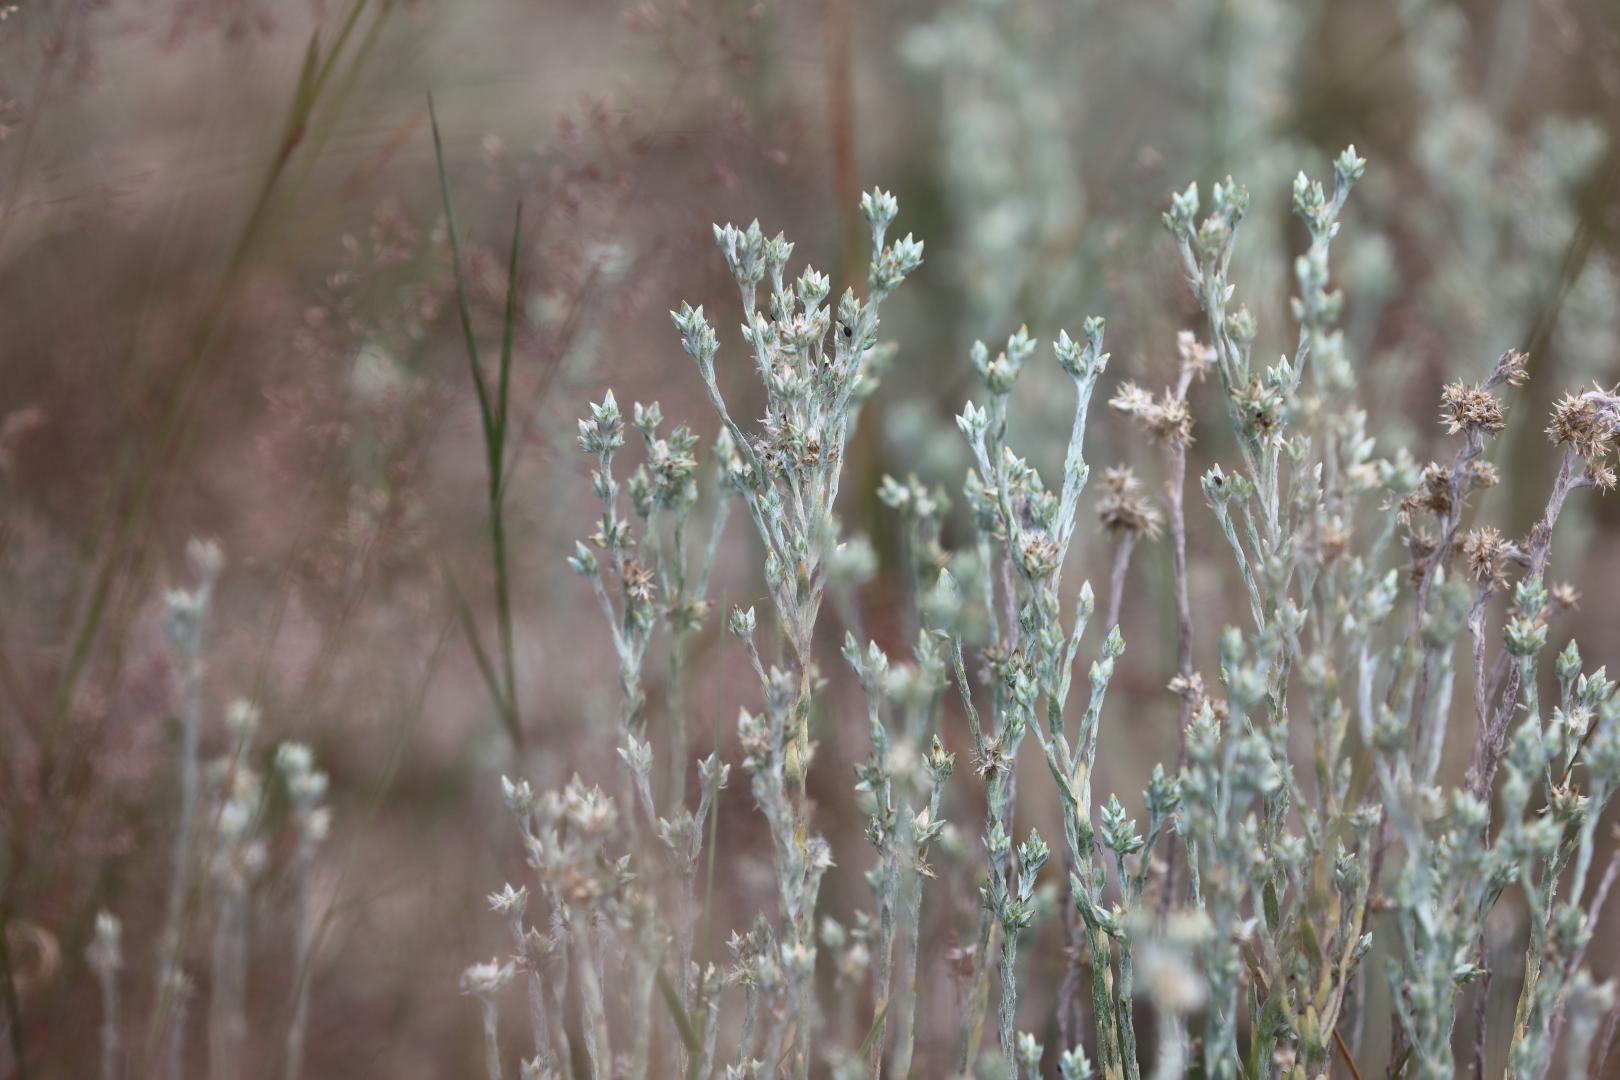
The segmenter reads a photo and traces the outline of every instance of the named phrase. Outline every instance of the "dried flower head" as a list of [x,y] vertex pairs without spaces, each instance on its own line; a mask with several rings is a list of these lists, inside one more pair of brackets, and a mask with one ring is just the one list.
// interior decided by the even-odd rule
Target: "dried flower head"
[[1010,771],[1011,763],[996,739],[986,739],[983,752],[976,756],[975,769],[981,777],[987,778],[997,773]]
[[1149,539],[1157,539],[1163,518],[1160,510],[1141,494],[1142,485],[1129,467],[1120,466],[1106,471],[1102,478],[1104,493],[1098,504],[1097,511],[1103,528],[1115,537],[1139,537],[1144,535]]
[[1573,395],[1567,393],[1554,409],[1552,422],[1546,431],[1555,444],[1568,445],[1579,455],[1588,459],[1599,459],[1607,454],[1609,442],[1615,438],[1616,432],[1613,418],[1602,410],[1592,394]]
[[1475,460],[1468,463],[1469,475],[1469,490],[1485,490],[1496,486],[1500,481],[1500,475],[1496,465],[1486,461]]
[[1526,368],[1527,354],[1519,350],[1510,349],[1501,356],[1486,383],[1486,389],[1504,383],[1516,387],[1524,384],[1528,377]]
[[1428,562],[1434,555],[1439,547],[1436,540],[1422,528],[1411,530],[1406,538],[1406,543],[1411,557],[1410,574],[1414,582],[1421,580],[1424,575]]
[[1463,551],[1470,577],[1476,582],[1489,585],[1493,590],[1501,588],[1506,582],[1503,562],[1505,547],[1499,531],[1495,527],[1483,526],[1470,531],[1464,539]]
[[1177,675],[1170,680],[1167,688],[1187,702],[1191,713],[1197,715],[1207,706],[1216,721],[1223,722],[1229,717],[1229,709],[1226,702],[1210,698],[1201,672],[1195,671],[1188,676]]
[[1429,511],[1442,516],[1452,508],[1451,484],[1452,474],[1450,469],[1437,463],[1431,463],[1422,470],[1417,487],[1401,500],[1398,520],[1404,524],[1409,523],[1414,513]]
[[1154,442],[1163,444],[1172,443],[1186,444],[1192,441],[1190,433],[1193,423],[1186,402],[1167,392],[1158,400],[1128,379],[1120,387],[1109,403],[1111,408],[1130,416],[1142,425]]
[[624,593],[628,600],[638,605],[652,604],[654,588],[654,573],[651,567],[646,566],[633,557],[625,561],[622,581]]
[[1466,430],[1494,433],[1503,429],[1505,423],[1502,406],[1494,394],[1474,384],[1466,384],[1459,379],[1443,389],[1441,420],[1451,435]]
[[1215,362],[1216,354],[1213,347],[1200,343],[1193,332],[1189,330],[1181,330],[1177,336],[1177,346],[1181,359],[1182,371],[1202,379]]

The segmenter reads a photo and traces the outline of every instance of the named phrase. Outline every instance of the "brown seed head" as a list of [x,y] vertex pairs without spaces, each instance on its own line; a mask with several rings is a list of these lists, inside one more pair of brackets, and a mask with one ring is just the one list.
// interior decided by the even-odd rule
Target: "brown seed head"
[[1130,380],[1122,384],[1109,404],[1111,408],[1130,416],[1141,424],[1155,443],[1186,445],[1192,441],[1190,433],[1193,421],[1185,401],[1174,397],[1167,390],[1158,401]]
[[1493,393],[1471,384],[1466,384],[1459,380],[1446,386],[1443,390],[1441,420],[1451,435],[1467,429],[1490,433],[1499,432],[1505,425],[1502,406]]
[[1489,585],[1493,590],[1501,588],[1507,582],[1503,566],[1504,545],[1499,531],[1493,527],[1485,526],[1470,531],[1465,538],[1463,548],[1469,574],[1476,582]]
[[1486,383],[1487,388],[1506,383],[1516,387],[1521,385],[1529,378],[1526,368],[1527,354],[1518,350],[1509,350],[1501,356]]
[[1116,537],[1128,536],[1137,537],[1146,535],[1148,539],[1157,539],[1163,516],[1157,507],[1141,495],[1141,484],[1130,468],[1121,466],[1107,470],[1102,477],[1104,495],[1098,504],[1097,511],[1104,530]]
[[1429,511],[1442,516],[1452,507],[1450,484],[1452,474],[1450,469],[1437,463],[1431,463],[1423,469],[1418,487],[1402,498],[1398,519],[1402,524],[1409,523],[1412,514],[1423,511]]
[[1552,423],[1546,432],[1555,444],[1568,445],[1579,455],[1588,459],[1600,458],[1607,454],[1609,442],[1616,436],[1614,423],[1605,413],[1601,412],[1590,396],[1585,394],[1578,396],[1566,393],[1564,397],[1554,408]]
[[1496,486],[1500,481],[1500,475],[1496,465],[1486,461],[1475,460],[1469,463],[1469,485],[1471,490],[1483,490]]

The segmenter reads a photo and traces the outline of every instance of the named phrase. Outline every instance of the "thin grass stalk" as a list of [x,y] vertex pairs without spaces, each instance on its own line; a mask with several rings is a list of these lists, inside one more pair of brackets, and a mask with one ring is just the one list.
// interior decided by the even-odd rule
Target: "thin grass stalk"
[[[485,453],[490,540],[494,571],[501,678],[493,681],[486,673],[486,686],[520,761],[524,744],[517,694],[511,602],[511,583],[506,546],[505,511],[506,436],[509,419],[509,395],[522,219],[521,202],[515,210],[497,383],[493,396],[484,378],[472,315],[440,131],[431,94],[428,103],[440,187],[451,251],[461,329],[479,410]],[[489,668],[481,645],[474,645],[480,656],[481,670]],[[466,621],[471,635],[472,622]]]

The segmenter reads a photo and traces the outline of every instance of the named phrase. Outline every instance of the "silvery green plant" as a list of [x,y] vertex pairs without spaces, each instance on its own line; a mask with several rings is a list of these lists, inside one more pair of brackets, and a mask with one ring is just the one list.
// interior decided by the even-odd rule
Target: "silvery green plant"
[[[1479,384],[1453,383],[1444,393],[1442,422],[1465,442],[1448,466],[1372,461],[1359,414],[1339,407],[1351,380],[1340,337],[1329,331],[1341,300],[1327,289],[1327,248],[1346,194],[1364,167],[1350,151],[1337,162],[1333,197],[1300,178],[1294,204],[1313,235],[1311,250],[1298,260],[1300,348],[1261,378],[1248,375],[1249,320],[1227,312],[1225,271],[1243,199],[1228,185],[1216,193],[1216,213],[1198,226],[1191,191],[1167,215],[1204,309],[1245,468],[1230,476],[1211,472],[1203,486],[1242,571],[1257,632],[1248,642],[1229,629],[1220,642],[1229,726],[1220,770],[1198,775],[1217,750],[1207,705],[1189,735],[1183,798],[1219,796],[1247,778],[1264,818],[1244,817],[1227,835],[1248,838],[1214,862],[1224,875],[1248,865],[1252,924],[1241,942],[1250,972],[1251,1076],[1276,1045],[1313,1073],[1330,1059],[1356,962],[1370,946],[1370,889],[1389,888],[1401,948],[1388,969],[1398,1020],[1392,1065],[1406,1058],[1415,1076],[1450,1076],[1458,986],[1480,975],[1482,921],[1507,883],[1518,880],[1533,897],[1527,970],[1509,1055],[1513,1075],[1541,1075],[1548,1062],[1548,1023],[1590,913],[1583,910],[1586,872],[1575,874],[1552,988],[1539,984],[1556,882],[1570,855],[1592,847],[1579,811],[1591,809],[1571,787],[1577,753],[1566,738],[1552,740],[1563,757],[1554,770],[1534,692],[1534,658],[1545,642],[1545,620],[1556,613],[1543,579],[1553,526],[1571,489],[1607,485],[1608,396],[1600,393],[1559,405],[1550,434],[1566,449],[1545,515],[1522,545],[1505,544],[1488,526],[1458,539],[1464,499],[1495,482],[1495,469],[1477,459],[1504,421],[1495,388],[1523,380],[1523,356],[1509,352]],[[1474,638],[1475,746],[1466,786],[1449,794],[1434,784],[1451,707],[1453,643],[1466,625]],[[1570,650],[1559,667],[1568,707],[1586,717],[1588,796],[1600,808],[1610,786],[1601,718],[1613,688],[1601,675],[1579,682],[1579,655]],[[1287,757],[1288,676],[1298,663],[1317,753],[1314,792],[1300,786]],[[1487,667],[1484,612],[1505,583],[1505,558],[1526,568],[1495,668]],[[1376,570],[1397,525],[1405,525],[1412,595],[1404,633],[1391,626],[1399,578]],[[1495,843],[1488,797],[1515,712],[1529,712],[1515,731]],[[1216,940],[1206,959],[1213,1020],[1222,1018],[1217,975],[1238,957],[1216,923]],[[1221,815],[1188,818],[1189,855],[1209,876],[1203,832],[1218,831]],[[1351,714],[1372,757],[1369,779],[1359,779],[1344,739]],[[1405,858],[1392,888],[1378,876],[1389,829],[1400,836]],[[1350,554],[1348,531],[1359,517],[1374,526],[1366,553]],[[1393,495],[1374,515],[1354,508],[1379,486]],[[1238,740],[1236,718],[1258,709],[1265,716]],[[1194,883],[1216,911],[1222,882]],[[1543,783],[1544,807],[1527,804],[1536,781]],[[1340,671],[1356,675],[1353,691],[1340,695]],[[1302,829],[1294,836],[1282,811],[1291,805]],[[1320,974],[1299,980],[1299,957]],[[1242,897],[1230,896],[1225,905],[1236,918]],[[1309,390],[1300,385],[1307,364],[1315,373]],[[1438,539],[1421,526],[1432,515]],[[1474,1054],[1483,1067],[1483,1033]]]
[[[916,992],[917,937],[923,878],[932,875],[926,864],[927,851],[945,826],[940,807],[944,786],[954,769],[955,755],[946,752],[936,733],[925,753],[920,743],[934,725],[946,684],[946,666],[936,633],[920,632],[913,665],[891,668],[888,656],[872,641],[861,651],[852,632],[847,632],[844,653],[866,695],[872,752],[866,761],[856,766],[856,790],[872,799],[866,835],[879,854],[879,863],[866,876],[874,897],[876,927],[865,959],[872,964],[877,1017],[872,1034],[869,1065],[874,1076],[881,1075],[888,1045],[889,1015],[894,1012],[897,1034],[890,1068],[893,1075],[908,1075],[914,1041],[913,1004]],[[953,588],[948,573],[941,573],[943,589]]]
[[[642,685],[644,663],[660,619],[670,631],[668,691],[671,772],[664,782],[671,806],[684,801],[686,737],[681,708],[686,643],[690,633],[700,627],[711,605],[704,597],[730,503],[722,485],[708,542],[701,551],[698,567],[693,570],[688,531],[691,514],[698,500],[696,437],[684,423],[661,435],[663,418],[659,404],[635,404],[631,422],[645,443],[646,459],[623,485],[633,513],[642,523],[639,541],[631,524],[618,516],[621,488],[613,473],[613,459],[625,444],[625,420],[610,390],[588,419],[579,421],[579,445],[598,460],[591,487],[604,508],[600,524],[590,540],[605,555],[606,567],[591,548],[580,542],[569,562],[574,571],[590,580],[609,624],[618,658],[622,705],[620,727],[627,757],[638,757],[637,738],[646,743],[646,697]],[[620,598],[617,607],[607,591],[609,581]]]
[[[810,648],[839,526],[834,513],[847,442],[859,413],[892,349],[879,346],[877,335],[880,304],[921,262],[923,246],[909,235],[889,245],[884,240],[899,207],[892,196],[875,190],[860,201],[873,244],[865,301],[847,289],[834,309],[826,305],[830,279],[808,268],[790,285],[783,275],[793,247],[780,235],[768,240],[755,223],[746,230],[717,226],[714,234],[739,288],[744,319],[742,333],[766,389],[766,406],[761,433],[751,438],[732,418],[714,373],[719,340],[701,310],[685,306],[672,316],[737,456],[727,467],[766,550],[765,578],[787,649],[788,670],[765,666],[753,641],[753,611],[732,619],[731,630],[742,638],[765,697],[765,714],[757,718],[744,714],[738,725],[754,795],[771,826],[778,884],[777,947],[782,958],[782,1019],[771,1022],[764,1043],[766,1068],[786,1054],[796,1077],[808,1074],[810,1054],[807,1040],[816,1026],[810,992],[816,954],[814,915],[820,878],[832,860],[825,840],[811,834],[803,777],[811,756],[809,725],[812,700],[821,682]],[[795,1045],[785,1045],[787,1016],[796,1017]],[[768,280],[770,289],[765,312],[759,309],[758,288]]]
[[[722,422],[718,471],[755,522],[786,658],[762,657],[753,608],[727,615],[762,689],[762,711],[739,718],[743,764],[773,837],[778,910],[731,937],[728,969],[693,965],[690,914],[704,818],[725,775],[717,756],[703,763],[699,812],[657,816],[648,743],[629,729],[621,752],[652,841],[629,829],[613,799],[579,781],[539,797],[523,782],[505,784],[541,887],[550,933],[526,925],[528,891],[508,886],[490,902],[508,920],[529,992],[536,1051],[523,1076],[558,1076],[570,1057],[564,987],[577,987],[591,1075],[645,1077],[661,1059],[688,1076],[806,1076],[817,1059],[839,1076],[908,1076],[913,1058],[922,888],[954,764],[940,731],[942,693],[954,671],[986,800],[979,936],[959,955],[967,974],[954,1074],[1039,1077],[1047,1050],[1021,1022],[1019,945],[1041,916],[1040,879],[1052,852],[1036,831],[1014,844],[1018,749],[1032,734],[1059,796],[1074,930],[1089,958],[1090,1039],[1060,1025],[1055,1067],[1063,1080],[1184,1077],[1307,1080],[1330,1073],[1337,1057],[1427,1080],[1454,1075],[1455,1021],[1469,985],[1489,982],[1484,922],[1511,884],[1529,900],[1525,968],[1506,1056],[1511,1077],[1543,1077],[1566,1029],[1566,1061],[1602,1063],[1614,1025],[1613,992],[1584,968],[1586,949],[1620,862],[1596,872],[1596,824],[1620,774],[1620,698],[1602,671],[1586,673],[1573,642],[1550,664],[1558,701],[1543,711],[1537,686],[1552,620],[1574,603],[1573,589],[1546,581],[1555,523],[1576,490],[1613,488],[1620,396],[1597,387],[1558,402],[1547,433],[1563,454],[1542,519],[1517,543],[1487,525],[1465,530],[1469,499],[1499,478],[1484,453],[1506,422],[1498,391],[1524,381],[1524,355],[1509,350],[1478,380],[1445,387],[1441,423],[1461,444],[1445,464],[1375,456],[1330,273],[1330,247],[1364,163],[1351,148],[1335,161],[1332,191],[1300,175],[1291,196],[1311,242],[1295,261],[1294,350],[1263,370],[1251,355],[1260,327],[1234,297],[1233,254],[1249,198],[1231,179],[1216,185],[1205,217],[1196,185],[1175,196],[1164,219],[1205,320],[1176,339],[1180,373],[1160,396],[1125,382],[1110,402],[1165,450],[1177,601],[1179,763],[1154,768],[1143,796],[1144,831],[1117,797],[1092,797],[1107,690],[1125,646],[1118,595],[1134,542],[1162,521],[1126,472],[1110,472],[1097,512],[1116,539],[1109,608],[1076,726],[1066,719],[1074,669],[1097,602],[1089,583],[1066,595],[1062,580],[1089,471],[1083,448],[1091,399],[1108,361],[1101,318],[1052,346],[1077,395],[1060,485],[1053,491],[1012,445],[1008,402],[1039,344],[1022,330],[996,355],[979,343],[969,357],[988,397],[957,418],[975,463],[963,487],[973,543],[955,554],[943,549],[944,493],[886,476],[879,498],[900,515],[913,602],[914,664],[900,665],[849,626],[843,653],[864,693],[872,752],[855,772],[878,862],[867,876],[875,906],[849,929],[815,911],[831,849],[812,832],[804,786],[811,705],[823,683],[810,649],[839,534],[833,511],[846,437],[881,362],[876,307],[921,256],[914,241],[883,246],[895,204],[879,192],[862,200],[875,243],[866,303],[848,293],[831,313],[826,279],[810,271],[786,284],[787,241],[727,226],[715,234],[743,294],[744,334],[768,391],[762,432],[750,436],[731,419],[714,374],[719,340],[699,308],[674,317]],[[1194,668],[1182,483],[1200,379],[1208,372],[1235,456],[1200,479],[1209,528],[1233,557],[1248,625],[1220,631],[1214,680]],[[813,988],[818,946],[830,952],[842,1031],[862,1030],[848,991],[872,978],[872,1025],[860,1048],[813,1045],[824,1020]],[[1381,932],[1393,1030],[1387,1055],[1361,1046],[1376,995],[1363,962]],[[623,422],[608,398],[581,427],[602,491]],[[1471,762],[1459,787],[1441,780],[1455,712],[1472,716]],[[729,1055],[717,1045],[725,991],[741,990],[740,1039]],[[608,499],[598,545],[622,560],[631,544]],[[1156,1050],[1140,1046],[1134,1009],[1139,994],[1156,1006]],[[627,616],[608,605],[618,645],[651,615]],[[1464,633],[1473,709],[1454,693]],[[675,1029],[676,1053],[651,1016],[656,988]],[[994,987],[997,1053],[979,1056]],[[574,560],[609,600],[591,551]],[[969,665],[982,669],[989,689],[975,695]],[[659,612],[651,584],[637,611]],[[636,693],[620,673],[630,716]]]
[[[1598,390],[1561,402],[1548,433],[1566,448],[1546,514],[1522,545],[1504,543],[1493,529],[1459,535],[1464,499],[1495,481],[1494,469],[1476,459],[1502,423],[1495,388],[1523,380],[1523,356],[1509,352],[1480,383],[1448,386],[1442,419],[1465,443],[1449,466],[1373,460],[1363,416],[1350,405],[1355,379],[1335,323],[1343,301],[1328,280],[1328,250],[1347,196],[1365,166],[1351,150],[1337,161],[1332,196],[1301,176],[1293,198],[1312,240],[1296,263],[1298,342],[1294,354],[1260,374],[1249,355],[1258,328],[1245,309],[1229,311],[1231,255],[1248,196],[1231,181],[1215,186],[1213,212],[1200,222],[1195,187],[1176,197],[1166,218],[1207,321],[1209,346],[1184,343],[1181,382],[1158,400],[1127,384],[1113,403],[1162,442],[1186,442],[1189,371],[1206,363],[1217,372],[1240,464],[1208,473],[1201,485],[1240,570],[1254,629],[1227,628],[1218,641],[1225,701],[1211,700],[1198,673],[1182,670],[1170,687],[1193,707],[1178,778],[1156,772],[1145,798],[1150,824],[1144,839],[1113,800],[1093,820],[1089,787],[1099,702],[1123,642],[1114,626],[1092,671],[1092,699],[1073,752],[1050,700],[1041,747],[1056,780],[1076,867],[1070,890],[1093,956],[1095,1051],[1104,1077],[1140,1075],[1131,1009],[1135,936],[1158,946],[1178,918],[1182,955],[1195,942],[1204,985],[1196,995],[1155,991],[1166,1012],[1158,1066],[1185,1061],[1184,1000],[1203,1004],[1205,1076],[1317,1075],[1345,1045],[1338,1025],[1359,985],[1360,1020],[1368,999],[1357,968],[1371,945],[1374,906],[1392,906],[1401,947],[1388,972],[1398,1015],[1391,1065],[1425,1077],[1450,1076],[1458,987],[1479,973],[1482,921],[1507,883],[1520,882],[1531,896],[1531,931],[1509,1062],[1515,1077],[1543,1074],[1566,987],[1574,985],[1593,911],[1585,907],[1594,813],[1609,796],[1613,766],[1606,757],[1613,687],[1599,674],[1586,678],[1572,649],[1558,665],[1565,696],[1550,722],[1535,708],[1534,657],[1546,641],[1545,621],[1564,606],[1542,582],[1554,524],[1571,490],[1612,486],[1613,396]],[[1024,577],[1053,564],[1020,557],[1030,523],[1061,538],[1073,527],[1069,479],[1084,476],[1079,420],[1069,447],[1063,500],[1055,500],[1008,450],[992,456],[1005,396],[1030,347],[1016,336],[996,363],[974,350],[991,408],[968,407],[959,421],[980,465],[967,496],[998,511],[978,534],[1000,532],[1003,564]],[[1036,602],[1019,599],[1017,627],[1027,634],[1013,657],[987,650],[998,730],[1020,734],[1049,685],[1065,689],[1066,674],[1039,679],[1044,653],[1065,640]],[[1451,708],[1453,642],[1467,625],[1475,636],[1476,748],[1466,787],[1448,796],[1434,785]],[[987,835],[991,867],[986,910],[1016,933],[1025,885],[1011,874],[1007,830],[993,816]],[[1504,584],[1503,559],[1525,566],[1496,666],[1487,669],[1483,615]],[[1190,873],[1146,906],[1148,859],[1161,832],[1172,823]],[[1035,1044],[1013,1040],[1007,1009],[1018,978],[1006,952],[1002,973],[1002,1045],[1006,1072],[1027,1065]],[[1381,567],[1399,526],[1405,526],[1412,597],[1404,631],[1394,618],[1400,573]],[[1315,783],[1301,784],[1288,753],[1292,710],[1309,718]],[[1509,774],[1497,841],[1489,843],[1491,776],[1503,759]],[[1399,836],[1406,859],[1391,883],[1380,879],[1390,829]],[[1001,803],[995,741],[982,753],[991,806]],[[1367,754],[1359,771],[1346,736],[1353,715]],[[1572,902],[1555,902],[1560,875],[1573,859]],[[1103,850],[1113,855],[1116,885],[1104,904]],[[1582,1055],[1592,1044],[1591,1005],[1583,998]],[[1090,590],[1082,588],[1076,622],[1091,612]],[[1372,534],[1360,552],[1350,544],[1358,525]],[[1590,770],[1584,795],[1573,778],[1578,763]],[[1421,528],[1426,516],[1437,517],[1438,540]],[[1527,801],[1539,781],[1546,809]],[[1531,714],[1509,738],[1514,713]]]
[[[731,611],[726,628],[743,643],[764,695],[762,715],[741,714],[738,730],[755,797],[771,826],[778,884],[778,915],[732,943],[735,963],[724,981],[745,987],[746,1015],[731,1074],[753,1076],[786,1061],[798,1077],[809,1071],[816,1010],[811,996],[818,945],[814,922],[819,881],[832,861],[827,843],[811,832],[804,786],[812,698],[823,683],[810,650],[838,534],[835,506],[847,439],[889,353],[876,339],[880,303],[921,261],[922,245],[909,236],[890,245],[884,239],[898,208],[892,196],[876,191],[861,200],[874,250],[864,302],[850,289],[830,308],[830,279],[808,268],[790,284],[783,275],[793,247],[781,235],[768,240],[759,228],[716,227],[715,237],[740,288],[744,335],[768,393],[762,431],[751,437],[732,419],[715,377],[718,337],[701,310],[684,306],[672,317],[723,425],[716,447],[720,490],[741,498],[767,551],[766,579],[787,650],[786,669],[762,658],[756,646],[754,609]],[[594,1076],[613,1076],[614,1058],[605,984],[613,974],[630,984],[631,1075],[645,1075],[652,1033],[650,995],[658,981],[680,1036],[679,1068],[707,1076],[715,1061],[722,973],[691,965],[693,890],[705,817],[728,771],[715,755],[702,766],[703,792],[695,815],[681,804],[679,786],[671,784],[669,818],[660,816],[651,784],[652,751],[642,731],[641,667],[661,615],[678,635],[698,626],[707,606],[702,600],[723,517],[718,518],[693,590],[686,589],[684,529],[696,497],[694,439],[683,425],[667,440],[658,438],[659,409],[636,407],[633,423],[648,441],[649,466],[627,485],[633,507],[645,523],[638,557],[632,528],[616,514],[620,487],[611,472],[614,454],[624,445],[624,419],[610,394],[580,424],[580,445],[599,460],[592,484],[604,513],[593,542],[608,562],[581,543],[570,563],[593,587],[609,623],[620,664],[622,757],[633,791],[685,902],[669,920],[629,867],[634,850],[606,864],[610,844],[638,845],[611,798],[576,785],[538,798],[525,782],[506,782],[506,797],[522,828],[531,864],[539,871],[554,933],[547,937],[524,928],[522,907],[510,886],[491,902],[508,916],[529,984],[537,1055],[524,1069],[538,1076],[559,1070],[568,1056],[559,1014],[564,977],[584,988],[584,1048]],[[878,837],[890,871],[879,875],[885,974],[892,971],[893,921],[903,883],[896,827]],[[931,716],[944,684],[937,652],[921,655],[913,715]],[[938,832],[926,808],[908,818],[903,840],[915,862]],[[685,775],[683,718],[676,710],[670,719],[675,774]],[[659,513],[671,516],[672,556],[660,558]],[[545,967],[553,955],[563,962],[547,1009]],[[663,974],[665,947],[673,940],[678,948],[673,981]],[[928,766],[942,781],[950,767],[944,757]],[[759,310],[759,287],[769,281],[765,311]],[[891,803],[876,816],[888,823]]]
[[[691,513],[698,500],[696,438],[684,423],[661,436],[662,412],[658,404],[634,406],[631,424],[643,437],[647,459],[624,484],[633,513],[642,523],[639,541],[632,526],[618,516],[620,486],[612,471],[614,458],[625,442],[625,423],[611,391],[579,426],[580,447],[598,459],[591,486],[604,507],[600,525],[591,539],[606,561],[581,542],[568,564],[589,580],[607,619],[619,661],[621,758],[627,771],[626,796],[638,802],[648,822],[665,871],[675,882],[681,909],[674,926],[681,957],[676,968],[687,1009],[697,1006],[687,967],[692,950],[696,874],[706,816],[730,769],[712,755],[703,765],[701,802],[695,814],[685,804],[687,741],[682,697],[687,637],[701,625],[711,605],[704,597],[727,515],[732,484],[724,473],[730,455],[724,439],[717,448],[722,472],[709,540],[699,554],[699,567],[693,571],[687,537]],[[654,755],[646,722],[642,669],[660,624],[668,629],[667,735],[670,767],[661,793],[654,790]],[[617,607],[606,586],[609,579],[619,596]],[[633,834],[638,830],[633,816],[625,823]]]
[[[969,403],[957,422],[977,462],[963,492],[973,513],[989,639],[985,654],[992,689],[989,717],[982,723],[969,693],[962,637],[953,640],[953,659],[973,735],[977,768],[987,789],[986,845],[990,860],[972,984],[974,1014],[985,1006],[993,938],[1000,929],[1001,957],[1000,1044],[1007,1072],[1015,1070],[1016,950],[1019,933],[1032,925],[1034,880],[1050,851],[1035,831],[1013,854],[1011,838],[1015,763],[1024,735],[1034,729],[1059,786],[1071,852],[1085,872],[1084,890],[1091,895],[1091,832],[1067,829],[1089,819],[1090,769],[1095,757],[1095,728],[1113,661],[1124,649],[1118,634],[1111,635],[1092,677],[1092,700],[1071,756],[1062,719],[1080,639],[1095,604],[1089,585],[1081,587],[1069,632],[1062,622],[1060,587],[1064,560],[1075,529],[1078,501],[1090,473],[1081,452],[1091,395],[1106,364],[1102,319],[1087,320],[1083,345],[1063,334],[1054,347],[1060,365],[1073,381],[1078,393],[1060,492],[1048,492],[1037,472],[1007,444],[1008,397],[1038,345],[1021,330],[993,360],[983,343],[975,344],[971,360],[990,396],[984,408]],[[964,1073],[977,1057],[979,1024],[975,1018],[965,1026],[957,1058],[957,1070]]]

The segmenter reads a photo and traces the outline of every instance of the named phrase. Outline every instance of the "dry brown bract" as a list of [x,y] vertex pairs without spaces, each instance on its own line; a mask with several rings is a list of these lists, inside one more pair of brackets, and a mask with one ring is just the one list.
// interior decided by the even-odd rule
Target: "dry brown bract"
[[1442,516],[1450,510],[1452,504],[1451,483],[1452,474],[1451,470],[1437,463],[1429,463],[1421,474],[1419,485],[1402,499],[1398,519],[1403,524],[1409,524],[1413,513],[1429,511]]
[[1574,395],[1566,393],[1563,399],[1554,408],[1552,423],[1546,431],[1555,444],[1568,445],[1579,455],[1590,460],[1604,458],[1616,433],[1613,419],[1601,409],[1591,394]]
[[1474,384],[1467,384],[1459,380],[1446,386],[1443,391],[1441,420],[1446,426],[1448,433],[1455,434],[1466,429],[1472,429],[1487,433],[1494,433],[1504,429],[1505,423],[1502,406],[1494,394]]
[[1165,444],[1176,443],[1184,445],[1192,441],[1190,433],[1193,423],[1186,402],[1166,392],[1159,401],[1128,379],[1121,385],[1109,404],[1112,409],[1129,415],[1141,424],[1155,443]]
[[1485,526],[1470,531],[1464,540],[1463,549],[1470,577],[1477,582],[1489,585],[1493,591],[1505,586],[1506,578],[1503,566],[1504,545],[1499,531],[1493,527]]
[[1098,504],[1097,511],[1103,527],[1112,535],[1146,536],[1149,540],[1158,538],[1163,514],[1141,492],[1142,485],[1130,468],[1122,466],[1106,470],[1102,478],[1104,493]]

